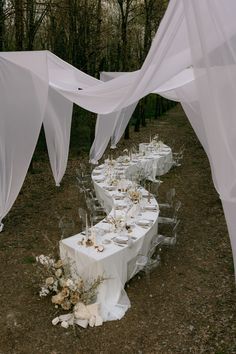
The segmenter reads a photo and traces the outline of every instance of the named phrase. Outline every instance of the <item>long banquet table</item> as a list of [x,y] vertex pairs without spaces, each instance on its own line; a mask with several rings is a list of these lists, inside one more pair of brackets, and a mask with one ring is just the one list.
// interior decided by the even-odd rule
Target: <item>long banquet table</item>
[[[92,178],[98,199],[100,199],[110,212],[109,216],[116,218],[122,217],[124,219],[129,215],[129,221],[131,232],[128,237],[129,241],[127,244],[118,243],[114,237],[120,238],[105,218],[95,226],[97,242],[105,247],[103,252],[97,252],[96,248],[83,246],[80,242],[84,236],[84,232],[62,240],[60,243],[60,253],[62,259],[67,258],[74,261],[79,275],[88,280],[96,279],[99,275],[106,278],[99,288],[97,301],[100,305],[100,314],[104,321],[114,320],[122,318],[127,310],[130,306],[130,302],[124,288],[126,282],[136,274],[137,270],[136,262],[138,255],[147,255],[152,239],[157,233],[159,209],[157,201],[152,197],[148,193],[144,188],[139,187],[139,191],[142,195],[142,200],[139,205],[130,203],[128,208],[127,203],[127,197],[126,193],[118,191],[119,184],[113,186],[110,179],[106,174],[111,167],[106,164],[95,168],[92,174]],[[123,177],[130,175],[130,170],[132,170],[137,162],[134,158],[131,162],[118,162],[116,165],[118,173]],[[146,164],[148,159],[142,156],[140,161]],[[170,154],[170,149],[165,151],[166,155]],[[139,208],[138,212],[132,212],[135,208]],[[154,155],[152,161],[159,158]],[[124,179],[125,184],[130,182]],[[163,157],[160,153],[159,160]]]

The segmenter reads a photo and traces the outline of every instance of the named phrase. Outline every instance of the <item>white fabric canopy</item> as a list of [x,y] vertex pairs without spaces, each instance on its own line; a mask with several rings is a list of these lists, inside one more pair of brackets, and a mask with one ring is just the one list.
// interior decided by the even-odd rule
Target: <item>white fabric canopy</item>
[[56,185],[60,183],[66,168],[69,148],[71,120],[73,103],[53,88],[57,85],[61,85],[65,88],[72,91],[98,84],[98,80],[87,75],[58,58],[48,51],[36,51],[34,52],[0,52],[0,59],[0,172],[0,232],[3,227],[2,220],[11,208],[21,188],[27,172],[38,138],[42,124],[44,125],[47,144],[51,166]]
[[[135,109],[138,102],[135,102],[129,106],[117,111],[106,114],[99,114],[97,117],[95,133],[95,138],[92,146],[90,152],[90,162],[96,165],[98,161],[102,156],[110,140],[111,140],[111,148],[115,148],[118,142],[122,136],[129,121]],[[100,79],[104,82],[109,81],[117,77],[124,75],[129,76],[128,73],[106,72],[100,72]]]
[[[236,153],[235,122],[236,102],[235,98],[236,88],[236,22],[234,16],[236,12],[236,0],[207,0],[203,1],[187,0],[170,0],[168,8],[153,42],[149,53],[143,65],[139,71],[122,75],[106,82],[102,82],[91,77],[74,68],[47,51],[41,52],[0,53],[1,92],[0,97],[1,110],[0,117],[1,165],[0,178],[0,222],[10,209],[22,185],[37,139],[44,116],[50,159],[55,179],[58,185],[64,172],[68,149],[69,123],[65,122],[72,108],[64,99],[60,100],[57,94],[50,90],[48,95],[48,86],[66,99],[96,113],[105,115],[108,122],[110,113],[119,112],[126,107],[136,104],[139,99],[152,92],[158,92],[167,97],[174,98],[180,101],[208,155],[216,188],[222,200],[227,222],[229,228],[234,258],[236,263],[236,223],[235,219],[236,203]],[[95,147],[95,157],[99,155],[104,147],[98,143]],[[110,131],[109,140],[115,130],[113,125],[109,123]],[[61,142],[62,131],[66,126],[66,131]],[[124,128],[120,121],[119,133]],[[96,128],[97,134],[101,130]],[[51,137],[55,143],[51,144]],[[177,79],[176,83],[170,82]],[[189,67],[193,68],[186,72]],[[64,110],[59,109],[63,106]]]
[[[110,140],[111,140],[111,148],[115,148],[117,144],[121,138],[132,115],[136,107],[138,102],[135,102],[129,106],[122,109],[122,110],[114,112],[104,115],[100,114],[97,118],[96,127],[95,138],[92,146],[90,152],[90,163],[96,164],[103,154]],[[175,91],[177,88],[182,87],[189,83],[193,83],[194,77],[193,68],[188,68],[173,77],[162,85],[154,90],[152,93],[159,94],[171,100],[180,101],[180,99],[177,95]],[[123,75],[127,75],[127,73],[119,72],[100,72],[100,79],[103,81],[108,81]]]
[[[0,85],[1,89],[0,94],[0,232],[3,226],[2,220],[10,210],[21,188],[34,151],[40,130],[44,116],[44,112],[47,101],[47,85],[45,85],[47,75],[47,71],[42,70],[40,74],[44,81],[35,76],[28,70],[20,67],[14,63],[10,63],[0,56]],[[39,60],[43,60],[43,57]]]

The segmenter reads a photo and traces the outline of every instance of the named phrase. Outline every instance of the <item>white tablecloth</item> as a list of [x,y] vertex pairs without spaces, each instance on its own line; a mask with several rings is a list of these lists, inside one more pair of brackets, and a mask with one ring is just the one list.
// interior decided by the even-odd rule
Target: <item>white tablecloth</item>
[[155,181],[156,176],[161,176],[165,174],[169,171],[173,164],[173,161],[172,152],[171,148],[164,144],[159,145],[161,146],[156,147],[151,144],[147,143],[142,143],[140,144],[139,145],[139,152],[144,155],[138,158],[142,166],[146,172],[148,179],[152,181]]
[[[159,209],[157,202],[154,198],[147,198],[147,190],[140,188],[143,198],[141,203],[142,207],[141,211],[135,218],[132,223],[132,231],[131,235],[132,245],[119,245],[112,240],[116,236],[109,223],[102,221],[96,225],[98,244],[104,245],[104,251],[100,253],[93,247],[86,247],[81,245],[80,242],[85,235],[81,233],[60,241],[60,248],[61,258],[69,257],[75,264],[79,275],[88,280],[93,280],[102,275],[106,278],[99,288],[97,300],[100,305],[100,312],[104,321],[119,319],[123,317],[126,311],[130,306],[130,302],[124,289],[125,283],[135,275],[137,270],[136,262],[138,255],[147,255],[152,239],[157,233]],[[127,200],[122,199],[121,194],[111,180],[114,176],[119,174],[122,178],[129,178],[141,168],[145,170],[149,179],[155,180],[156,176],[162,175],[168,171],[172,164],[172,153],[170,148],[163,144],[157,148],[154,149],[146,144],[141,144],[140,149],[141,153],[134,155],[129,158],[124,157],[118,161],[111,161],[94,169],[92,177],[97,197],[112,216],[118,217],[127,215]],[[139,225],[141,222],[146,222],[148,219],[151,224],[147,226]]]
[[[87,280],[97,278],[98,275],[102,275],[107,278],[100,286],[97,300],[100,304],[100,312],[104,321],[119,319],[124,316],[125,312],[130,306],[130,302],[124,288],[126,282],[135,274],[137,269],[136,265],[136,261],[138,254],[147,255],[153,236],[157,234],[158,220],[158,205],[155,199],[152,198],[148,204],[148,198],[144,198],[148,207],[156,208],[156,210],[143,210],[142,214],[137,217],[141,220],[152,220],[152,225],[147,228],[134,224],[131,236],[137,238],[132,240],[132,246],[125,245],[122,247],[112,242],[104,245],[105,249],[102,253],[97,252],[94,248],[81,246],[78,242],[82,239],[83,235],[79,234],[60,241],[60,251],[62,259],[68,257],[75,262],[79,274]],[[110,208],[118,204],[122,204],[122,200],[116,201],[113,197],[116,191],[106,191],[106,181],[98,182],[94,181],[95,189],[100,191],[99,195],[101,199],[105,197]],[[96,225],[96,228],[102,230],[101,243],[105,239],[110,240],[114,237],[114,233],[110,231],[111,227],[108,223],[101,222]],[[125,213],[124,210],[116,210],[116,217]],[[114,216],[114,207],[110,213]],[[142,193],[147,195],[146,191],[142,189]]]

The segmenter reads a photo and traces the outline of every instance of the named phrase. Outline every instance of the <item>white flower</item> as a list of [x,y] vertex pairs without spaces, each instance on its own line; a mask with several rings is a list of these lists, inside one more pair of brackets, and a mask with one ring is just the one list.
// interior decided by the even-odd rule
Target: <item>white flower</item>
[[47,256],[41,255],[36,257],[36,261],[43,265],[48,266],[53,266],[54,264],[54,260]]
[[60,278],[59,280],[59,284],[62,288],[66,286],[66,280],[64,278]]
[[67,287],[71,290],[74,291],[72,290],[76,290],[76,286],[73,281],[74,280],[68,279],[67,278],[65,285]]
[[42,287],[39,293],[39,296],[42,297],[47,296],[49,293],[50,292],[47,288],[43,287]]

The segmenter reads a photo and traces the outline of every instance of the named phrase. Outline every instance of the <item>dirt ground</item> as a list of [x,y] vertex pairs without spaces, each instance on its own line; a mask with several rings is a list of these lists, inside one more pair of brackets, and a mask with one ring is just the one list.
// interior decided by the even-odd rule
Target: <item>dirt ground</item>
[[221,354],[236,353],[236,299],[234,273],[230,243],[220,200],[213,186],[208,161],[204,152],[180,107],[177,107],[160,119],[150,123],[138,133],[132,133],[130,142],[122,140],[116,155],[131,143],[147,142],[151,133],[158,133],[160,138],[175,150],[185,144],[185,155],[181,167],[173,169],[164,177],[160,192],[160,200],[167,188],[175,186],[177,193],[177,198],[182,201],[178,242],[175,248],[163,252],[161,265],[151,273],[150,284],[144,275],[137,276],[128,283],[126,289],[132,305],[123,319],[119,321],[107,322],[102,327],[83,329],[78,327],[66,329],[52,326],[51,321],[58,313],[47,298],[40,299],[38,295],[39,283],[34,257],[41,254],[58,253],[58,243],[60,236],[58,221],[64,214],[72,218],[76,222],[73,233],[80,231],[77,210],[82,203],[75,182],[75,170],[82,158],[87,161],[87,155],[79,156],[70,156],[67,171],[60,188],[55,187],[47,158],[34,164],[35,174],[28,174],[19,197],[5,220],[4,232],[0,234],[0,275],[1,279],[0,296],[0,354],[33,354],[130,353],[144,354],[159,353],[214,353]]

